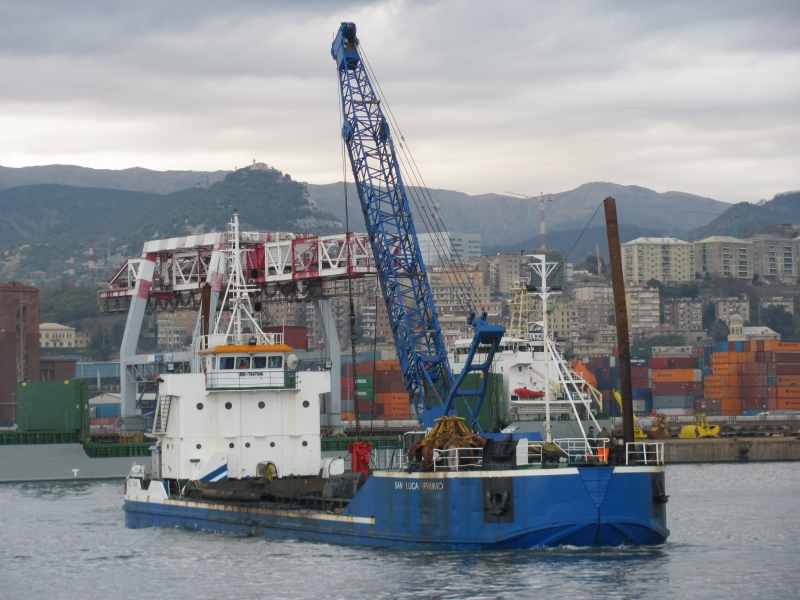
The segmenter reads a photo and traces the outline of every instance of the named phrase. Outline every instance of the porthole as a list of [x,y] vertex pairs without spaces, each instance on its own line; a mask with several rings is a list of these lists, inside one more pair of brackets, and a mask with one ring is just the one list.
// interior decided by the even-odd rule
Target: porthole
[[303,401],[302,405],[304,408],[308,408],[310,405],[309,401],[305,400],[306,401]]
[[234,448],[234,443],[229,443],[229,448]]
[[203,410],[204,406],[202,402],[198,403],[197,404],[196,406],[197,410]]
[[226,402],[225,404],[225,408],[229,410],[232,408],[232,404],[230,402]]
[[251,445],[248,441],[245,445],[246,448],[250,448]]
[[202,445],[201,447],[201,444],[197,444],[196,447],[197,449],[201,449]]
[[308,442],[307,441],[303,441],[302,443],[302,447],[303,445],[304,447],[308,445]]
[[265,402],[261,401],[258,404],[258,408],[261,409],[265,408]]
[[275,442],[270,442],[270,447],[275,447]]

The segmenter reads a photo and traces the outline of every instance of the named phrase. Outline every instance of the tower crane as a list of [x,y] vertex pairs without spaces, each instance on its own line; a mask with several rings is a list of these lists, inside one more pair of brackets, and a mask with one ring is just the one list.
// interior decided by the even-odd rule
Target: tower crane
[[[459,398],[465,403],[471,417],[469,426],[478,426],[477,419],[486,392],[489,370],[505,330],[502,326],[488,324],[485,310],[479,316],[471,309],[468,321],[474,328],[474,335],[464,368],[457,379],[453,376],[407,196],[389,125],[363,59],[354,23],[342,23],[331,48],[339,76],[341,108],[343,116],[342,136],[347,149],[387,311],[405,384],[419,419],[426,427],[433,427],[438,418],[455,415]],[[461,384],[470,372],[483,373],[482,383],[478,390],[461,390]],[[472,363],[478,350],[486,359],[481,363]],[[466,400],[470,397],[475,400],[473,407]]]
[[544,198],[543,192],[537,197],[508,191],[504,193],[524,198],[536,200],[540,200],[540,219],[541,241],[541,248],[542,250],[546,249],[546,226],[545,209],[546,203],[551,203],[553,202],[552,198]]

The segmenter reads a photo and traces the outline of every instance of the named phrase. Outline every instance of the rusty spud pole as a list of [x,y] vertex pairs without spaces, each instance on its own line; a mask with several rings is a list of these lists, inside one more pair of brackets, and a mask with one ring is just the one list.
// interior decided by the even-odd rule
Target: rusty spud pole
[[607,197],[604,201],[604,205],[614,300],[617,335],[617,340],[620,376],[620,392],[622,403],[623,437],[625,444],[634,442],[630,356],[628,320],[621,256],[621,250],[615,198]]

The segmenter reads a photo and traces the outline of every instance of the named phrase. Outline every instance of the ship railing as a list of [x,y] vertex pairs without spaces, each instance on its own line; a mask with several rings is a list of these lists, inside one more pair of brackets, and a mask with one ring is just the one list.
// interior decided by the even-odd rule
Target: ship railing
[[371,458],[373,470],[401,470],[407,467],[406,453],[398,446],[393,448],[377,448],[373,449]]
[[483,464],[481,449],[470,447],[465,447],[461,448],[451,448],[440,450],[434,448],[434,471],[457,471],[481,468]]
[[531,441],[523,438],[519,440],[517,447],[517,466],[541,465],[543,458],[543,446],[541,442]]
[[213,333],[208,335],[198,336],[193,340],[193,350],[196,352],[206,349],[211,349],[223,345],[242,345],[246,346],[261,345],[276,345],[283,344],[284,338],[283,333],[270,333],[258,332],[237,334],[232,332],[230,333]]
[[553,440],[553,443],[559,447],[567,456],[569,462],[608,462],[609,440],[604,438],[591,439],[583,438],[563,438]]
[[628,442],[626,445],[626,451],[625,455],[626,461],[626,465],[664,465],[664,446],[663,442]]
[[160,395],[158,398],[156,410],[151,433],[166,433],[172,397],[171,395]]
[[279,371],[228,370],[206,372],[206,389],[297,389],[300,379],[297,371]]

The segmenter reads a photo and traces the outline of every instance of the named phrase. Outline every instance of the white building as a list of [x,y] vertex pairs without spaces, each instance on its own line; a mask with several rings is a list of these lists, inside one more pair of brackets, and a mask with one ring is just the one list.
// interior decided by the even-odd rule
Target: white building
[[694,245],[676,238],[652,238],[642,237],[622,245],[622,260],[624,277],[627,285],[643,285],[652,279],[665,283],[690,281],[694,279]]

